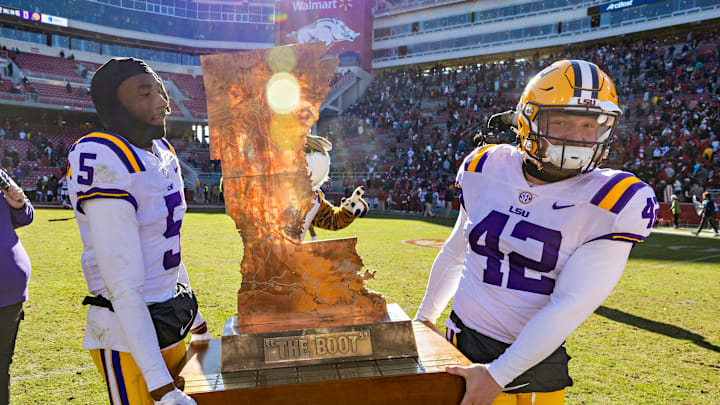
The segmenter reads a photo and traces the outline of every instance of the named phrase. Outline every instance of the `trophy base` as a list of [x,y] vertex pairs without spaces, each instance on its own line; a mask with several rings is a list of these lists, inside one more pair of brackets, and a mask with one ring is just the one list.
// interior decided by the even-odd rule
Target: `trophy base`
[[397,304],[388,304],[387,309],[387,318],[378,322],[364,323],[349,319],[346,325],[318,322],[303,329],[258,332],[253,326],[245,330],[237,325],[237,318],[228,318],[222,337],[221,369],[224,373],[296,366],[345,363],[366,360],[385,360],[399,358],[417,357],[417,350],[411,321]]
[[417,347],[417,357],[380,360],[366,360],[316,365],[294,366],[281,368],[225,373],[221,371],[221,339],[194,343],[189,346],[185,364],[179,375],[185,379],[185,392],[195,399],[199,405],[239,403],[304,403],[318,405],[334,405],[341,403],[345,405],[404,404],[419,404],[460,403],[465,390],[464,378],[445,373],[445,367],[451,365],[470,365],[470,361],[444,338],[417,321],[412,321],[412,328]]

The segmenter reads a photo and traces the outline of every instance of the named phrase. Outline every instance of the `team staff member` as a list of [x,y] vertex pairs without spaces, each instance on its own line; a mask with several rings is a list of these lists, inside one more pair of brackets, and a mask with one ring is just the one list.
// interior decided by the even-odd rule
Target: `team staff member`
[[[88,308],[84,347],[90,350],[93,359],[106,383],[111,404],[120,405],[152,404],[173,405],[188,405],[196,402],[174,385],[174,378],[184,358],[186,349],[183,339],[187,331],[208,339],[205,322],[197,310],[197,302],[190,290],[188,276],[180,253],[180,230],[186,207],[178,160],[172,147],[165,139],[165,118],[169,113],[169,100],[162,82],[152,69],[142,61],[131,58],[117,58],[109,61],[97,70],[91,84],[91,95],[98,114],[108,132],[94,132],[78,140],[69,152],[70,168],[68,172],[70,195],[84,246],[81,265],[92,297],[87,297]],[[165,316],[155,312],[158,307],[167,309]]]
[[701,217],[700,223],[698,227],[696,232],[693,232],[694,235],[698,236],[705,226],[712,227],[715,232],[714,236],[716,237],[720,236],[718,229],[715,223],[715,214],[717,210],[715,202],[712,198],[709,192],[705,191],[703,194]]
[[20,321],[24,318],[23,302],[27,300],[28,286],[31,270],[31,264],[22,244],[15,233],[15,229],[29,224],[33,221],[34,211],[33,207],[22,191],[4,171],[0,168],[0,190],[4,198],[0,198],[0,405],[7,405],[9,401],[9,391],[10,377],[9,370],[14,351],[15,343]]
[[425,296],[416,317],[437,331],[434,323],[454,294],[453,310],[446,324],[449,339],[475,364],[467,367],[448,367],[447,372],[465,377],[466,391],[461,405],[477,404],[552,405],[564,403],[564,388],[572,384],[567,367],[569,358],[562,343],[607,297],[621,276],[633,244],[645,241],[654,223],[658,205],[652,189],[628,172],[596,168],[607,153],[620,111],[614,86],[608,76],[591,62],[564,59],[546,68],[528,83],[517,107],[517,128],[521,145],[489,145],[475,150],[465,160],[457,176],[461,205],[460,213],[452,233],[433,264]]
[[671,200],[671,205],[670,210],[673,216],[673,226],[674,230],[679,228],[679,224],[678,220],[680,215],[682,211],[682,209],[679,203],[678,197],[676,195],[672,195]]

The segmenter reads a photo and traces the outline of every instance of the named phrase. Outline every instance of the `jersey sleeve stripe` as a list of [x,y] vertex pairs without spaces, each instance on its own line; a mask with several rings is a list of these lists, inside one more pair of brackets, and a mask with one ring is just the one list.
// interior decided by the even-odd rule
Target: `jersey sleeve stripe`
[[320,203],[321,203],[324,198],[324,196],[321,190],[317,189],[316,188],[317,202]]
[[614,205],[610,211],[617,214],[624,208],[633,196],[641,189],[646,186],[643,182],[636,178],[637,181],[630,185],[624,193],[620,197]]
[[619,182],[627,178],[633,176],[629,173],[621,173],[616,175],[606,182],[600,190],[595,194],[591,200],[591,204],[599,205],[603,200]]
[[78,212],[85,214],[81,205],[82,202],[97,198],[114,198],[126,200],[132,204],[137,211],[138,207],[138,204],[135,198],[128,192],[124,190],[116,189],[91,188],[86,192],[79,192],[77,195],[77,203],[76,208]]
[[644,242],[646,238],[645,236],[629,233],[613,233],[605,235],[590,240],[590,242],[603,239],[614,240],[629,242],[635,244]]
[[94,132],[82,138],[75,143],[78,144],[88,142],[96,142],[107,146],[117,154],[130,173],[134,173],[144,171],[146,170],[141,160],[134,150],[130,143],[118,136],[111,134],[98,132]]
[[[605,196],[601,202],[597,204],[599,207],[617,214],[622,207],[624,207],[630,197],[636,193],[638,189],[642,187],[642,182],[634,176],[630,176],[625,178],[616,184],[609,193]],[[632,186],[639,183],[640,187],[632,187]],[[619,205],[621,199],[625,201]],[[629,193],[629,197],[625,195]],[[616,204],[620,206],[616,208]]]
[[477,172],[481,172],[485,161],[487,158],[487,153],[489,149],[496,145],[487,145],[479,149],[474,156],[467,161],[465,168],[466,171]]

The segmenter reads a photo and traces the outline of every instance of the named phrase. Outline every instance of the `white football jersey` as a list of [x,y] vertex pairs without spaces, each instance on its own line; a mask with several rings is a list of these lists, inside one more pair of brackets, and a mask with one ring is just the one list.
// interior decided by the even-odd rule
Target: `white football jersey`
[[180,166],[172,146],[165,139],[153,140],[152,153],[136,147],[120,136],[110,133],[94,132],[78,140],[70,149],[69,158],[70,168],[68,172],[70,197],[75,213],[84,247],[81,262],[90,294],[108,296],[96,262],[88,221],[83,210],[83,202],[96,198],[113,198],[128,201],[136,209],[145,274],[143,288],[144,300],[148,303],[165,301],[173,296],[178,278],[178,270],[182,264],[180,252],[180,228],[186,209]]
[[570,255],[579,247],[590,241],[605,239],[634,243],[643,242],[652,229],[659,205],[651,188],[629,173],[610,169],[599,169],[558,182],[532,186],[527,182],[522,170],[523,154],[516,148],[509,145],[489,145],[473,151],[465,160],[459,170],[457,184],[461,191],[460,199],[468,218],[462,227],[467,244],[462,272],[452,308],[468,326],[492,338],[509,343],[514,342],[529,319],[549,302],[557,279]]

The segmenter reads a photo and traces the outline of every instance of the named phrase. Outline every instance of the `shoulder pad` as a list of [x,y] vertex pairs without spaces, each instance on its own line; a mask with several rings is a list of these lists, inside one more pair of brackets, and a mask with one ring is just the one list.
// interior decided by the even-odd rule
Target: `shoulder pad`
[[125,139],[118,135],[102,132],[93,132],[79,139],[70,149],[71,154],[79,145],[86,144],[102,145],[114,153],[129,173],[135,173],[147,170],[142,161],[135,151],[133,146]]
[[611,212],[615,214],[619,214],[637,192],[643,188],[649,186],[636,177],[629,173],[625,172],[620,172],[610,177],[600,189],[592,198],[590,203]]
[[466,158],[462,166],[465,171],[472,172],[476,172],[480,173],[489,154],[490,150],[498,145],[492,144],[477,148],[470,153]]

